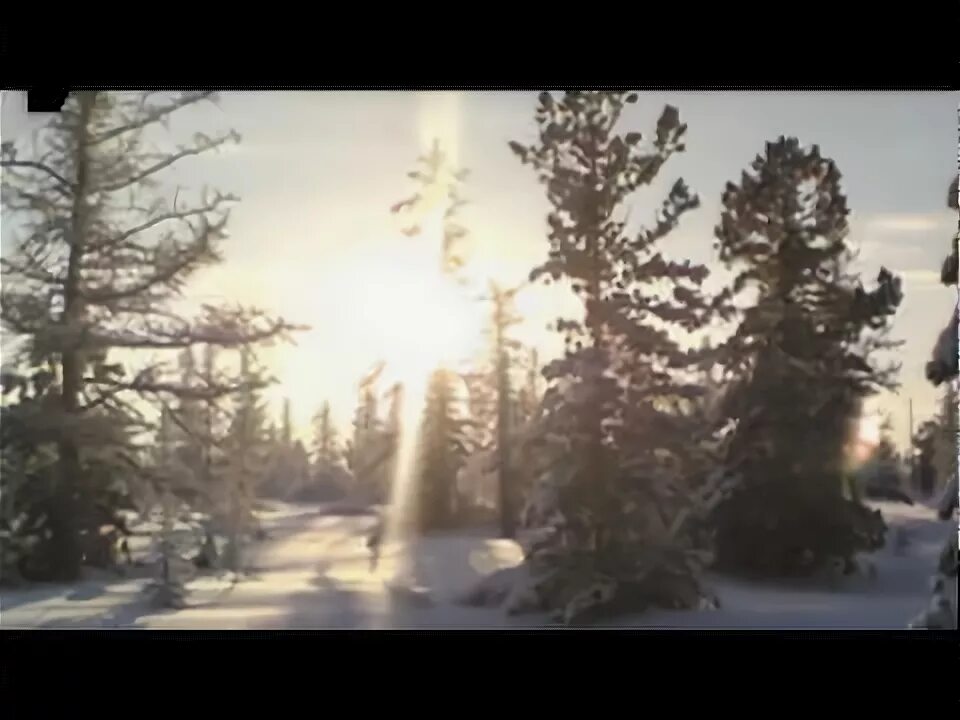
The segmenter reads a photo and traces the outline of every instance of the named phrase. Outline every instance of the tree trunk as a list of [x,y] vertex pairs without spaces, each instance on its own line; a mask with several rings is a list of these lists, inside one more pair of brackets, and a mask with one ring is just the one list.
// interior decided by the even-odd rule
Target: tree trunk
[[[82,559],[79,516],[81,493],[81,468],[80,452],[75,439],[63,433],[58,443],[58,459],[59,481],[50,512],[52,573],[56,580],[71,581],[79,579]],[[71,239],[64,293],[63,323],[68,326],[75,326],[83,317],[82,299],[79,294],[80,268],[88,212],[84,201],[87,187],[87,169],[86,142],[87,124],[93,107],[94,97],[93,93],[79,93],[80,118],[78,125],[76,179],[73,198]],[[62,350],[61,359],[62,378],[61,408],[67,416],[78,414],[83,371],[82,349],[77,345]]]
[[510,390],[505,335],[507,321],[504,304],[507,298],[498,293],[495,299],[496,303],[495,311],[497,366],[497,403],[498,409],[497,438],[498,471],[500,522],[500,530],[502,538],[513,539],[516,533],[516,516],[513,500],[513,486],[512,459],[510,453]]

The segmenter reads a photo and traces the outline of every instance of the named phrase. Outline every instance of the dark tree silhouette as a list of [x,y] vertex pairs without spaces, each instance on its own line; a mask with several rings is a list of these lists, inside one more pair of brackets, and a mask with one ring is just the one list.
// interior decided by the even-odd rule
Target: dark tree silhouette
[[[942,549],[933,584],[933,592],[927,609],[912,621],[910,626],[914,628],[957,630],[957,597],[958,549],[955,537],[951,531]],[[960,374],[957,367],[956,324],[957,314],[960,309],[955,303],[953,316],[945,332],[953,332],[953,339],[951,343],[944,342],[942,334],[934,349],[933,358],[927,368],[927,378],[935,385],[950,383],[955,397],[957,379]],[[938,513],[942,521],[954,517],[958,507],[958,494],[960,487],[956,464],[956,446],[954,446],[952,470],[939,504]],[[956,288],[958,281],[958,233],[953,236],[951,253],[944,262],[941,277],[943,284]],[[948,192],[948,206],[954,211],[958,210],[958,182],[960,176],[956,176]],[[955,430],[955,404],[950,410]],[[944,349],[950,347],[950,352]]]
[[887,337],[890,320],[902,299],[900,280],[882,268],[876,289],[866,292],[848,266],[855,255],[847,241],[849,213],[838,167],[815,147],[804,148],[792,137],[769,143],[737,184],[729,183],[722,197],[723,213],[715,233],[722,261],[738,271],[733,288],[738,292],[750,289],[757,294],[725,348],[731,379],[727,410],[739,422],[729,448],[728,467],[740,477],[738,489],[717,509],[717,561],[726,568],[771,574],[806,572],[835,557],[849,564],[854,552],[876,547],[883,539],[883,521],[856,501],[844,498],[844,476],[851,435],[864,398],[882,388],[893,388],[897,366],[881,367],[871,360],[874,352],[896,346]]
[[724,297],[706,298],[700,287],[708,273],[705,267],[670,261],[659,252],[659,244],[699,201],[682,180],[675,181],[651,228],[630,235],[623,207],[636,189],[650,184],[671,156],[684,150],[685,127],[676,108],[667,105],[648,144],[639,132],[617,133],[615,128],[626,106],[638,99],[635,94],[619,92],[568,92],[560,99],[542,92],[536,112],[540,140],[530,147],[513,141],[510,148],[539,174],[551,205],[548,260],[530,276],[567,281],[584,307],[584,319],[563,319],[556,326],[566,339],[567,354],[544,369],[549,385],[544,401],[544,430],[553,443],[554,466],[542,491],[552,498],[542,542],[533,546],[526,558],[534,576],[535,602],[553,608],[567,623],[602,609],[653,604],[695,606],[703,598],[697,576],[699,557],[687,543],[685,518],[690,477],[691,439],[698,435],[690,410],[701,391],[694,379],[699,366],[711,363],[712,353],[683,348],[668,328],[691,331],[702,327],[724,308]]

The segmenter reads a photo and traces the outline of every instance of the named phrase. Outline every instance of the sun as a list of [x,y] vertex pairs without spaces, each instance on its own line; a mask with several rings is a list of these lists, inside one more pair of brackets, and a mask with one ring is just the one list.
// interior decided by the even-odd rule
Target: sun
[[358,272],[354,297],[357,306],[340,309],[386,365],[386,376],[401,382],[419,382],[439,366],[453,367],[474,354],[482,335],[482,328],[475,305],[470,303],[462,288],[440,271],[439,245],[426,237],[411,238],[401,236],[384,241],[373,258],[365,258],[363,270]]
[[882,440],[882,418],[875,413],[861,416],[857,425],[856,435],[852,443],[852,460],[858,464],[868,461]]
[[882,418],[875,414],[871,414],[861,418],[858,425],[858,440],[865,445],[870,446],[875,446],[880,444],[882,437]]

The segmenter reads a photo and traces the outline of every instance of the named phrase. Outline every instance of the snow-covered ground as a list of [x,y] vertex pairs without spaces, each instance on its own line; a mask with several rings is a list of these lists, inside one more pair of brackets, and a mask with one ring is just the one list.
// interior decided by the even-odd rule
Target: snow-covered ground
[[[179,611],[157,611],[142,596],[149,578],[123,579],[104,574],[70,587],[47,585],[0,591],[0,628],[76,628],[231,629],[519,627],[548,624],[547,619],[534,616],[507,618],[501,610],[462,607],[454,599],[489,572],[518,564],[522,554],[514,542],[493,539],[481,532],[422,538],[412,544],[386,547],[377,570],[371,571],[364,537],[374,519],[354,511],[344,515],[329,506],[276,505],[260,514],[270,538],[252,547],[252,574],[234,585],[229,577],[200,576],[189,584],[189,607]],[[880,503],[893,536],[902,538],[871,557],[877,576],[773,585],[742,582],[720,577],[711,578],[712,588],[720,597],[721,609],[713,611],[655,611],[617,621],[616,626],[707,628],[901,628],[927,604],[930,579],[945,537],[956,534],[956,523],[938,522],[929,507]]]
[[908,505],[900,503],[876,502],[870,506],[880,509],[889,527],[886,546],[877,552],[863,557],[865,566],[873,565],[874,573],[843,578],[823,578],[792,583],[755,583],[714,576],[709,580],[721,603],[720,609],[706,612],[654,611],[636,619],[636,625],[687,628],[821,629],[903,629],[929,603],[932,577],[947,536],[957,538],[957,523],[938,521],[935,510],[923,505]]

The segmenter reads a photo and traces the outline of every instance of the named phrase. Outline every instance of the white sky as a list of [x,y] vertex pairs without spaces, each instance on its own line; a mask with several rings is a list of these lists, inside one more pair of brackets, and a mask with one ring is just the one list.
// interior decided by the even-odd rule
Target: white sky
[[[459,163],[472,171],[465,188],[470,203],[462,217],[472,233],[473,268],[508,282],[518,282],[546,254],[546,201],[532,171],[517,162],[506,142],[533,139],[536,92],[413,93],[395,92],[225,92],[218,108],[206,105],[188,110],[173,126],[172,133],[233,127],[244,136],[240,147],[184,164],[169,183],[197,187],[204,183],[242,197],[231,218],[226,264],[201,275],[191,292],[255,303],[312,326],[294,348],[273,352],[271,359],[281,385],[270,392],[278,416],[282,396],[290,396],[294,421],[304,429],[312,413],[328,398],[345,433],[355,405],[356,381],[380,355],[385,339],[361,331],[385,300],[383,286],[404,271],[407,255],[388,207],[406,196],[416,155],[436,135],[456,151]],[[671,183],[681,175],[701,196],[702,208],[686,215],[680,227],[664,244],[665,253],[717,266],[711,239],[724,183],[736,179],[769,139],[793,134],[837,161],[853,213],[852,240],[859,245],[866,279],[871,281],[882,264],[904,276],[906,298],[896,321],[895,336],[908,342],[898,359],[903,362],[901,395],[881,398],[882,409],[892,413],[898,442],[906,441],[907,397],[913,397],[916,423],[936,411],[938,393],[924,380],[923,365],[952,307],[954,292],[938,284],[939,268],[958,220],[945,207],[946,188],[957,168],[957,93],[768,93],[646,93],[624,113],[621,128],[651,132],[664,103],[675,104],[689,127],[686,153],[669,162],[655,186],[634,196],[632,218],[651,219]],[[542,326],[557,314],[556,295],[531,293],[521,303],[531,315],[520,335],[538,338],[548,351],[558,345]],[[420,290],[409,282],[389,315],[376,326],[392,328],[391,343],[404,340],[394,319]]]

